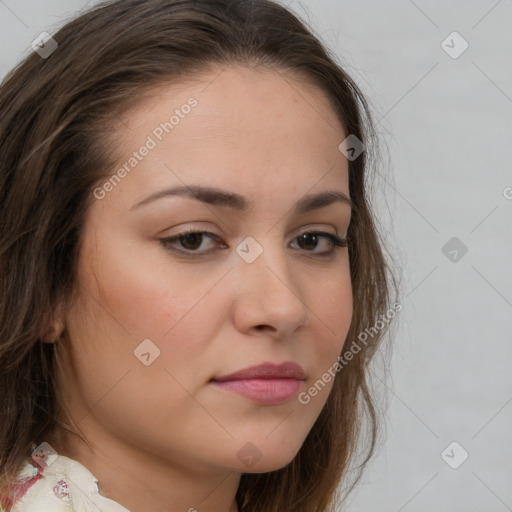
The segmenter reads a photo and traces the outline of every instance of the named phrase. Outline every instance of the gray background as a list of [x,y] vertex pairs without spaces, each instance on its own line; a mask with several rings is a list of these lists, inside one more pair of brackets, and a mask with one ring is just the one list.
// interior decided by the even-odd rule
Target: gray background
[[[387,382],[389,404],[385,415],[386,435],[361,482],[348,501],[347,510],[388,512],[415,511],[487,512],[512,510],[512,375],[512,271],[511,217],[512,199],[511,147],[512,123],[512,1],[429,1],[395,0],[388,2],[345,0],[281,1],[308,21],[319,36],[333,50],[369,98],[386,151],[377,180],[376,204],[383,231],[403,276],[400,327],[394,338],[391,376]],[[61,23],[94,2],[79,0],[0,0],[0,77],[31,50],[31,41],[43,31],[54,33]],[[456,58],[450,57],[441,44],[455,30],[470,44],[467,50]],[[459,463],[464,449],[470,456],[455,470],[440,455],[453,440],[459,444],[444,456],[453,466]],[[452,36],[445,43],[453,53],[462,47]],[[456,253],[441,250],[454,236]],[[461,243],[469,250],[462,256]]]

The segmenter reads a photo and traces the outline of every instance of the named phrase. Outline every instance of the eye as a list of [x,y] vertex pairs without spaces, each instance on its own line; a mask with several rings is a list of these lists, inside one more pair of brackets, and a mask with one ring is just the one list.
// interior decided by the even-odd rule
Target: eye
[[[213,233],[191,229],[187,229],[171,237],[161,239],[162,246],[167,249],[174,252],[183,253],[191,252],[198,253],[197,249],[201,246],[205,236],[206,237],[211,240],[219,241],[218,237]],[[182,248],[176,248],[175,246],[178,241]]]
[[[348,247],[348,242],[347,238],[342,239],[337,235],[325,232],[313,231],[305,231],[296,238],[303,247],[313,245],[315,249],[318,246],[319,240],[323,240],[328,241],[328,248],[326,251],[313,253],[319,256],[328,256],[333,254],[338,247]],[[313,251],[307,250],[305,252],[311,252]]]
[[[221,242],[218,236],[210,232],[195,230],[192,228],[183,231],[171,237],[160,239],[161,243],[166,250],[185,255],[195,256],[199,256],[207,254],[213,251],[197,251],[202,247],[205,238],[215,241],[223,246],[224,249],[228,247]],[[316,231],[304,231],[293,240],[297,240],[302,249],[307,253],[311,253],[317,256],[324,257],[332,255],[337,248],[341,248],[348,247],[348,238],[341,238],[337,235],[331,233]],[[327,250],[321,251],[314,251],[322,240],[327,243]],[[178,244],[180,248],[176,247]]]

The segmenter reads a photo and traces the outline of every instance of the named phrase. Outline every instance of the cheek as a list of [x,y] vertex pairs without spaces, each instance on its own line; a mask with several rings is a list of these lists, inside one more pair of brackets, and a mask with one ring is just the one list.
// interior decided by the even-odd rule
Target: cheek
[[[81,302],[73,306],[67,319],[73,350],[70,359],[66,379],[77,388],[81,400],[71,396],[78,418],[86,417],[86,422],[94,417],[114,430],[124,429],[127,436],[133,436],[137,429],[160,433],[173,429],[176,439],[180,439],[183,417],[194,417],[197,405],[188,392],[208,381],[210,369],[204,362],[204,353],[215,334],[216,325],[223,320],[218,310],[225,307],[220,290],[214,287],[225,272],[210,272],[204,276],[197,272],[183,272],[182,267],[147,261],[137,261],[137,257],[121,259],[112,247],[103,247],[92,260],[85,257],[83,261],[94,261],[94,267],[83,263],[80,270]],[[155,346],[149,345],[150,364],[146,366],[133,354],[145,339],[153,340]],[[163,441],[155,435],[155,443]]]
[[312,333],[311,342],[308,346],[308,360],[314,362],[312,366],[313,372],[307,383],[308,388],[324,376],[326,380],[318,388],[322,390],[314,400],[316,404],[313,408],[318,410],[325,402],[333,384],[333,377],[328,375],[341,352],[350,328],[353,312],[353,302],[351,280],[348,264],[340,267],[319,285],[312,297],[314,297],[309,305],[311,320],[314,324],[314,333]]
[[352,287],[351,282],[350,271],[347,260],[341,265],[322,280],[321,284],[317,284],[316,288],[311,294],[314,298],[310,306],[311,316],[318,323],[318,327],[324,334],[323,338],[327,346],[334,350],[340,350],[350,327],[353,311]]
[[[197,367],[199,361],[205,358],[205,353],[212,355],[208,348],[221,323],[226,321],[226,304],[225,283],[222,279],[226,272],[225,268],[214,269],[210,266],[178,263],[161,249],[149,244],[132,241],[126,236],[103,238],[101,246],[94,247],[93,257],[84,256],[80,270],[81,282],[88,293],[83,294],[84,305],[76,309],[88,311],[85,318],[81,315],[71,321],[80,326],[74,336],[84,339],[89,346],[101,347],[102,354],[100,362],[90,350],[90,355],[95,361],[97,372],[101,368],[108,373],[110,369],[102,367],[103,361],[116,360],[116,365],[133,369],[132,374],[141,372],[140,378],[141,388],[149,388],[154,385],[154,370],[158,369],[163,375],[164,384],[169,384],[170,376],[163,370],[168,370],[177,380],[185,385],[193,385],[195,376],[200,381],[208,377],[208,366],[199,377]],[[141,346],[149,346],[149,359],[154,361],[147,368],[135,356]]]
[[153,338],[160,341],[192,311],[218,279],[213,271],[206,272],[197,265],[176,264],[161,248],[152,244],[143,244],[139,241],[130,241],[128,237],[120,237],[101,242],[101,247],[95,247],[94,266],[82,265],[82,281],[93,297],[92,305],[97,315],[110,317],[110,324],[124,336],[128,335],[133,342],[140,338]]
[[318,311],[316,312],[321,319],[323,319],[330,331],[337,336],[348,328],[352,317],[353,309],[352,289],[350,275],[344,273],[339,275],[330,277],[325,283],[321,290],[317,294]]

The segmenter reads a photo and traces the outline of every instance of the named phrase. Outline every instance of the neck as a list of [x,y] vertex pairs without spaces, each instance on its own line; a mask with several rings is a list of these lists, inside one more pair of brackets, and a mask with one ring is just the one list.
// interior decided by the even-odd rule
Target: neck
[[91,446],[85,445],[77,436],[65,434],[59,436],[55,435],[49,440],[50,445],[60,454],[75,460],[88,469],[98,480],[98,487],[101,495],[115,501],[132,512],[145,512],[149,510],[156,512],[238,512],[235,496],[241,477],[240,473],[206,466],[200,462],[183,461],[177,456],[173,459],[156,454],[126,443],[124,439],[95,431],[86,427],[86,418],[79,429],[84,432]]

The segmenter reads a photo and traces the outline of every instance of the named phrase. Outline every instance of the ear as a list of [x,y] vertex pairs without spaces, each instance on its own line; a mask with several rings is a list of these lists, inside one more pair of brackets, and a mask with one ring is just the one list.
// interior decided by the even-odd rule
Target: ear
[[63,332],[65,328],[65,324],[62,303],[60,303],[53,311],[49,313],[46,321],[45,322],[45,326],[42,331],[41,340],[46,343],[54,343],[60,337]]

